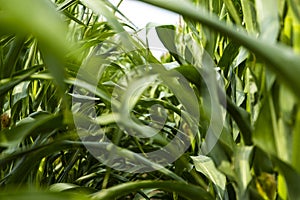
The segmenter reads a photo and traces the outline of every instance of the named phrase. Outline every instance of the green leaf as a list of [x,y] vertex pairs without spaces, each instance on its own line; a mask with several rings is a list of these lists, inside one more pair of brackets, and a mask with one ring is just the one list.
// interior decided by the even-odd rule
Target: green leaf
[[242,108],[237,106],[227,95],[226,97],[226,106],[227,110],[237,124],[243,136],[243,139],[246,145],[251,145],[252,143],[252,139],[251,135],[253,130],[253,128],[251,125],[250,119],[250,115],[247,111]]
[[280,172],[284,177],[286,181],[288,192],[289,199],[298,199],[300,195],[300,176],[291,166],[274,156],[271,158],[278,168]]
[[52,2],[47,1],[43,0],[39,1],[31,0],[27,0],[23,1],[15,0],[5,1],[7,0],[1,0],[0,2],[3,9],[4,16],[8,16],[10,17],[3,18],[8,26],[9,31],[12,27],[14,31],[24,33],[33,33],[43,44],[49,48],[51,52],[57,52],[57,56],[66,53],[66,49],[71,48],[68,44],[66,39],[67,27],[57,12]]
[[2,69],[3,70],[1,76],[0,74],[0,78],[7,78],[11,77],[13,72],[15,71],[16,65],[20,57],[25,41],[25,37],[23,36],[18,35],[14,37],[16,38],[15,39],[10,47],[9,51],[6,56],[4,62]]
[[200,156],[193,156],[191,157],[194,163],[196,170],[200,172],[206,176],[208,178],[215,184],[218,194],[219,199],[223,199],[225,191],[226,183],[226,176],[222,173],[216,168],[212,159],[206,156],[198,155]]
[[296,115],[295,124],[293,132],[293,139],[292,160],[292,164],[295,169],[299,174],[300,172],[300,158],[299,160],[300,152],[300,112],[299,109]]
[[224,0],[224,2],[226,6],[228,11],[233,19],[234,19],[235,23],[240,25],[241,24],[241,20],[239,16],[239,14],[233,2],[234,1],[228,0]]
[[[26,137],[30,135],[30,136],[34,136],[38,134],[39,133],[44,133],[50,130],[51,131],[56,128],[62,127],[62,118],[63,120],[62,115],[52,116],[54,115],[50,115],[46,116],[41,116],[38,118],[34,119],[29,117],[24,119],[19,122],[19,124],[12,128],[3,130],[0,135],[0,146],[7,147],[19,145],[24,139]],[[55,126],[52,125],[55,124]]]
[[237,147],[234,158],[234,165],[235,171],[237,175],[238,183],[239,188],[238,193],[240,199],[246,199],[247,197],[247,189],[250,182],[252,178],[251,174],[250,165],[251,156],[253,148],[252,146],[249,146],[245,147]]
[[181,74],[189,81],[194,84],[198,87],[201,88],[203,81],[201,76],[195,67],[190,65],[182,65],[180,66],[175,68],[175,70],[179,72]]
[[241,0],[241,3],[243,12],[243,16],[246,28],[246,30],[250,33],[254,33],[256,31],[255,22],[255,16],[252,16],[256,13],[254,12],[253,11],[252,6],[253,2],[249,0]]
[[160,40],[169,52],[175,59],[179,64],[181,64],[183,63],[180,57],[179,56],[175,42],[176,29],[175,26],[171,25],[162,25],[164,26],[159,26],[155,27],[155,29]]
[[255,128],[253,134],[253,140],[254,144],[255,144],[265,151],[269,153],[277,155],[277,151],[276,144],[274,136],[274,131],[278,131],[274,129],[272,119],[271,108],[272,110],[269,100],[272,98],[268,96],[265,100],[263,104],[258,117],[255,124]]
[[266,0],[262,1],[255,1],[257,17],[258,25],[259,23],[260,35],[261,39],[262,39],[266,42],[274,43],[277,39],[279,32],[280,27],[278,13],[278,5],[272,0]]
[[161,189],[170,192],[174,192],[181,196],[191,200],[197,199],[202,200],[212,200],[213,198],[210,194],[200,187],[194,185],[171,181],[155,181],[152,180],[148,181],[139,181],[120,184],[116,186],[114,186],[108,189],[104,189],[99,192],[92,195],[93,199],[98,200],[109,200],[118,198],[124,196],[129,193],[137,191],[142,189],[153,188]]
[[218,64],[218,68],[219,67],[222,69],[229,68],[230,66],[230,65],[236,57],[238,55],[240,46],[238,45],[234,42],[230,42],[226,47]]
[[41,65],[39,65],[26,70],[24,70],[20,72],[18,72],[19,76],[14,77],[11,79],[4,79],[0,81],[0,97],[5,94],[10,90],[20,83],[27,79],[29,77],[33,74],[39,69],[43,66]]
[[47,200],[89,200],[90,198],[86,197],[88,196],[82,195],[78,196],[78,195],[62,193],[57,193],[45,191],[20,191],[16,192],[15,189],[11,189],[8,191],[1,191],[0,196],[1,199],[10,200],[29,200],[27,199],[34,200],[42,200],[40,199]]
[[50,191],[56,192],[60,192],[76,188],[81,187],[79,186],[74,184],[68,183],[57,183],[50,186]]

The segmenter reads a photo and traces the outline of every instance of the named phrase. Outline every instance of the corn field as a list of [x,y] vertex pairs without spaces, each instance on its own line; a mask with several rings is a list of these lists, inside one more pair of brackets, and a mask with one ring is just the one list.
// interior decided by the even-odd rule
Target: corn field
[[[143,0],[139,1],[179,14],[179,24],[149,24],[140,30],[118,7],[126,1],[121,0],[117,6],[106,0],[0,0],[0,200],[43,200],[83,200],[141,199],[243,200],[252,199],[273,200],[300,200],[300,1],[293,0]],[[153,40],[162,43],[163,54],[155,56]]]

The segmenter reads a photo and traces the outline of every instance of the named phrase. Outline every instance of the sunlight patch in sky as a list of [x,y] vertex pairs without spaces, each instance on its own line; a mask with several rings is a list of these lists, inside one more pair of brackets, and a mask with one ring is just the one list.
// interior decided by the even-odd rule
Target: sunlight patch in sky
[[[178,15],[169,11],[152,6],[135,0],[124,0],[119,8],[120,11],[128,18],[139,28],[143,28],[145,27],[147,23],[152,22],[152,23],[161,25],[164,24],[178,24],[179,19]],[[115,5],[119,4],[119,0],[109,0]]]

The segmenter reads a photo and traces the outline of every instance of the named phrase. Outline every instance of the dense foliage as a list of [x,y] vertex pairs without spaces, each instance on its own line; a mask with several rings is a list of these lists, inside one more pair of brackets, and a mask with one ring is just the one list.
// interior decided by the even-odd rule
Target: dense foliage
[[0,177],[1,199],[139,199],[292,199],[298,199],[300,194],[300,112],[298,103],[300,94],[300,3],[295,0],[184,0],[140,0],[147,3],[173,11],[181,15],[179,25],[149,25],[145,30],[149,40],[151,30],[156,32],[160,41],[167,50],[161,58],[154,57],[151,44],[137,36],[140,31],[114,6],[107,0],[0,0],[0,113],[1,117],[0,140]]

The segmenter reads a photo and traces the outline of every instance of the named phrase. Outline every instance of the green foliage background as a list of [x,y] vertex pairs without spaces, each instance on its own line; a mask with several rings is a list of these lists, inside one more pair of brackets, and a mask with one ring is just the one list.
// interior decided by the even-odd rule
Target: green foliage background
[[[0,0],[0,112],[1,116],[0,149],[0,171],[1,199],[165,199],[300,199],[300,113],[298,104],[300,95],[300,3],[295,0],[191,0],[141,0],[144,2],[170,10],[182,15],[181,23],[177,26],[157,26],[156,30],[160,39],[169,52],[160,61],[154,57],[146,44],[129,32],[136,31],[134,25],[115,7],[106,0],[8,0]],[[90,154],[84,145],[99,145],[104,148],[109,148],[105,143],[97,142],[85,144],[80,138],[80,134],[86,135],[88,131],[78,132],[74,123],[74,106],[80,111],[95,109],[97,116],[87,116],[81,119],[102,126],[105,133],[115,144],[126,149],[125,154],[139,158],[136,153],[150,152],[160,148],[170,141],[180,126],[181,112],[196,125],[195,137],[191,139],[191,147],[177,161],[156,171],[138,174],[117,171],[104,165]],[[174,62],[179,66],[171,70],[184,76],[190,82],[185,91],[177,82],[170,83],[152,82],[148,89],[124,106],[123,111],[119,113],[111,109],[112,105],[122,105],[122,99],[111,100],[115,88],[123,76],[151,62],[161,66]],[[156,138],[144,139],[129,137],[118,124],[146,135],[151,133],[150,129],[141,132],[141,124],[150,124],[149,112],[157,103],[167,110],[167,122]],[[219,140],[208,155],[204,155],[202,148],[212,115],[210,103],[217,103],[227,111]],[[196,93],[197,102],[189,102],[197,105],[201,114],[200,119],[193,119],[193,114],[179,98],[191,99],[189,91]],[[206,63],[205,55],[194,49],[195,45],[212,58],[215,66]],[[203,76],[209,77],[214,93],[209,93],[204,83]],[[133,114],[140,123],[123,118],[127,111]],[[90,74],[78,76],[78,72],[84,64]],[[216,74],[223,80],[226,88],[218,88]],[[95,104],[86,105],[80,102],[89,100],[91,95],[96,99]],[[100,72],[101,76],[95,90],[92,80]],[[74,87],[80,88],[81,96],[71,96]],[[151,75],[145,73],[144,80],[151,80]],[[156,75],[164,75],[164,70],[157,70]],[[133,90],[124,90],[130,97]],[[226,94],[226,106],[222,98]],[[192,130],[187,126],[185,134]]]

